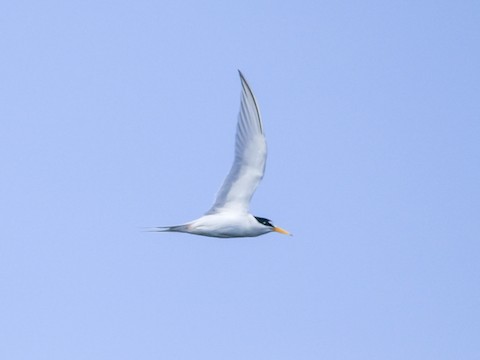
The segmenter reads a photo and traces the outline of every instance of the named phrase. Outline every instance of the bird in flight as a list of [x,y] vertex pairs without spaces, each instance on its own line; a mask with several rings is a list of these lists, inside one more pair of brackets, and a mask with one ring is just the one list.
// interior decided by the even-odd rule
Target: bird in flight
[[235,142],[235,153],[233,165],[217,194],[216,199],[210,210],[198,219],[179,225],[153,228],[152,231],[165,232],[180,232],[206,236],[224,238],[247,237],[254,237],[271,232],[277,232],[283,234],[292,235],[285,230],[272,224],[271,220],[250,214],[249,209],[250,201],[264,174],[267,154],[267,147],[262,122],[257,103],[252,91],[243,74],[239,71],[242,88],[240,109],[238,117]]

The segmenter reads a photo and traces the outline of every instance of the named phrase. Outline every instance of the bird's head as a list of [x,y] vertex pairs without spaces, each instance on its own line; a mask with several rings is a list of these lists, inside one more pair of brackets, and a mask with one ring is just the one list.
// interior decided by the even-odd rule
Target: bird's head
[[255,219],[261,224],[268,227],[271,230],[269,231],[274,231],[279,233],[292,236],[289,232],[281,228],[276,226],[271,223],[271,220],[264,218],[255,216]]

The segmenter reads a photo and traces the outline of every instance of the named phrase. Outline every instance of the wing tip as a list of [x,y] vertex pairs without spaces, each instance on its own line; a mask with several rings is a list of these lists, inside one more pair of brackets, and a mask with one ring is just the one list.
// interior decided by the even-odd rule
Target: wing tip
[[252,96],[253,98],[253,91],[252,91],[250,86],[244,75],[240,69],[237,69],[243,86],[246,92],[249,92]]
[[260,131],[262,134],[264,133],[263,128],[263,124],[261,118],[259,107],[257,101],[249,84],[240,69],[237,69],[238,72],[241,80],[243,91],[247,94],[252,98],[256,113],[259,121]]
[[240,69],[237,69],[238,72],[241,79],[241,80],[246,81],[245,77]]

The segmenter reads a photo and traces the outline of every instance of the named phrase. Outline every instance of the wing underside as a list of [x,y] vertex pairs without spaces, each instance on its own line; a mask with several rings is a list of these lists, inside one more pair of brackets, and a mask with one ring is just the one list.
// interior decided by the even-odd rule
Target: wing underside
[[242,85],[241,102],[237,125],[235,143],[235,155],[233,164],[227,176],[219,190],[214,204],[208,213],[214,213],[224,211],[229,211],[248,212],[250,201],[258,185],[263,177],[266,163],[267,152],[267,148],[260,114],[256,100],[250,87],[241,72],[239,71]]

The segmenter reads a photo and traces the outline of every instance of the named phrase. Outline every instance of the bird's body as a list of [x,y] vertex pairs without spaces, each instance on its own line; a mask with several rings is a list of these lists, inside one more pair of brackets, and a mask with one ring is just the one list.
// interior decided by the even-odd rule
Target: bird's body
[[185,232],[193,234],[207,236],[223,238],[246,237],[252,237],[261,235],[270,232],[269,227],[262,224],[252,215],[247,213],[239,213],[226,211],[213,214],[208,214],[190,222],[182,225],[168,227],[167,231],[178,232]]
[[264,174],[267,152],[266,142],[258,106],[252,91],[241,72],[239,71],[242,85],[241,105],[237,125],[234,162],[230,171],[217,194],[215,202],[210,210],[203,216],[190,222],[180,225],[156,228],[152,231],[181,232],[199,235],[224,238],[243,237],[252,237],[261,235],[274,231],[285,234],[290,234],[286,231],[273,225],[270,220],[260,217],[256,217],[249,213],[249,203]]

